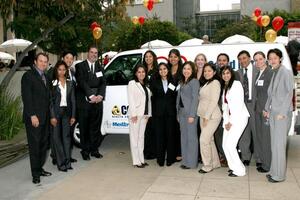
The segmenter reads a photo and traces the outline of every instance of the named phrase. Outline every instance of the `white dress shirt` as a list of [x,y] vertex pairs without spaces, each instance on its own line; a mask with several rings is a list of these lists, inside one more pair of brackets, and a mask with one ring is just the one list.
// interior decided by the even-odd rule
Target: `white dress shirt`
[[67,85],[65,81],[65,86],[63,87],[60,81],[58,85],[60,90],[61,96],[60,107],[66,107],[67,105]]
[[[248,66],[247,65],[247,70],[248,84],[249,92],[249,96],[248,100],[251,100],[252,98],[252,84],[253,78],[252,80],[253,76],[252,78],[253,68],[253,66],[251,62],[250,62]],[[243,70],[243,75],[245,72],[245,67]]]

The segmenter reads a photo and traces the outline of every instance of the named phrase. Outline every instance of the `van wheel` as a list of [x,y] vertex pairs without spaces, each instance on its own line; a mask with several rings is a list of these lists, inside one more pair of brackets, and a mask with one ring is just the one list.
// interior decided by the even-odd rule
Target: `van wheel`
[[73,136],[72,134],[73,138],[72,136],[73,140],[73,144],[77,147],[80,148],[80,134],[79,127],[79,123],[76,123],[76,124],[73,131]]

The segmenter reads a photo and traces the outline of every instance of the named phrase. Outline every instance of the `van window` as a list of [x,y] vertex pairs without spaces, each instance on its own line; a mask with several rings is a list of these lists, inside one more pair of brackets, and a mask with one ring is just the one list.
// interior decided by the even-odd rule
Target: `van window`
[[127,85],[130,80],[132,80],[133,76],[133,70],[135,66],[142,63],[142,54],[133,54],[129,55],[126,55],[117,57],[113,62],[109,64],[105,70],[105,74],[107,83],[105,84],[110,85]]

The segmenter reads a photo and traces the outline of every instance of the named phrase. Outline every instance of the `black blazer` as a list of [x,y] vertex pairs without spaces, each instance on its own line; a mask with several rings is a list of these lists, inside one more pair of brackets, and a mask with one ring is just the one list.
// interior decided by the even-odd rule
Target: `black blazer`
[[[59,116],[60,109],[61,93],[59,86],[56,84],[55,85],[54,87],[53,85],[50,93],[51,95],[50,110],[50,114],[51,118],[58,118]],[[75,118],[76,110],[75,94],[75,90],[73,82],[69,80],[66,81],[67,91],[67,115],[72,118]],[[57,80],[54,80],[54,82],[57,83]]]
[[[32,70],[26,72],[22,77],[21,84],[21,92],[23,103],[23,118],[24,122],[27,122],[31,120],[31,116],[35,115],[38,117],[40,125],[41,124],[45,124],[47,119],[48,121],[49,119],[50,97],[49,83],[48,80],[46,82],[46,86],[44,83],[41,76],[38,71],[34,68],[30,69]],[[45,76],[46,79],[48,78]]]
[[162,82],[161,78],[151,80],[150,89],[152,93],[152,116],[176,116],[176,99],[177,91],[176,93],[176,86],[172,78],[168,80],[168,86],[171,84],[175,87],[174,91],[173,89],[172,91],[169,87],[166,93],[164,91]]
[[[264,110],[266,102],[268,98],[268,88],[270,84],[273,74],[273,73],[272,69],[268,66],[264,71],[260,77],[259,80],[261,82],[257,82],[257,80],[255,80],[255,87],[256,91],[255,102],[255,111],[257,112],[261,112]],[[257,76],[256,79],[258,78]]]
[[[90,70],[87,60],[84,61],[75,65],[76,71],[75,76],[77,81],[76,98],[77,106],[81,108],[85,108],[89,104],[86,99],[87,98],[92,95],[99,95],[103,96],[104,99],[105,97],[106,85],[106,81],[103,68],[100,66],[99,62],[95,62],[95,73],[93,74]],[[97,76],[98,73],[98,78]]]

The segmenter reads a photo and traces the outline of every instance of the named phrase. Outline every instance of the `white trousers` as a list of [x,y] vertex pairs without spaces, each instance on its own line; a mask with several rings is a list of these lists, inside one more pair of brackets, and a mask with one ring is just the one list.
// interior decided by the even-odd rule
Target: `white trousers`
[[246,118],[242,118],[237,122],[232,122],[232,126],[228,132],[224,127],[223,140],[223,144],[222,144],[229,168],[234,172],[232,173],[238,176],[242,176],[246,175],[246,171],[245,167],[241,161],[238,154],[237,149],[237,145],[240,138],[248,122],[248,117]]
[[133,124],[129,118],[129,130],[131,154],[132,156],[133,165],[141,165],[143,162],[144,164],[144,156],[143,152],[144,148],[144,140],[145,130],[147,122],[147,120],[145,116],[138,116],[137,122]]

